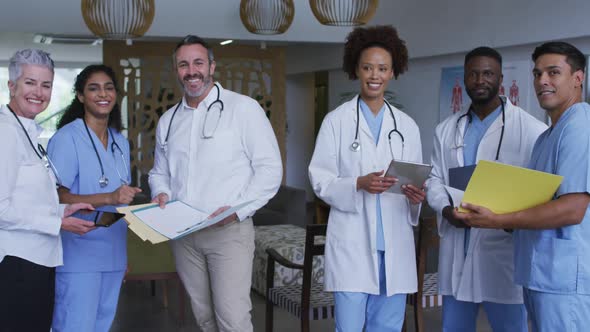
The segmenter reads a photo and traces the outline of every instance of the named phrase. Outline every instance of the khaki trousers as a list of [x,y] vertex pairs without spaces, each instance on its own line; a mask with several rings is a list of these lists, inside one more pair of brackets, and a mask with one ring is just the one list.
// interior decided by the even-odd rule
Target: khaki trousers
[[177,271],[191,300],[192,308],[197,324],[203,332],[249,332],[253,331],[250,312],[252,307],[250,293],[254,247],[254,230],[252,218],[243,221],[199,231],[172,242],[172,247],[175,258]]

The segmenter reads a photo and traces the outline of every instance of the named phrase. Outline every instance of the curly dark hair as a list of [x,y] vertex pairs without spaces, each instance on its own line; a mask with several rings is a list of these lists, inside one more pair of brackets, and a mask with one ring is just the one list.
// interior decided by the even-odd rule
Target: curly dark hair
[[344,48],[343,65],[343,69],[352,81],[357,79],[356,71],[359,59],[364,50],[371,47],[380,47],[388,51],[392,58],[393,71],[396,78],[407,70],[408,64],[408,53],[405,41],[399,38],[397,31],[392,25],[382,25],[384,26],[362,27],[356,28],[351,32],[347,36]]
[[[92,74],[100,72],[104,73],[111,78],[118,94],[119,91],[114,71],[111,67],[101,64],[94,64],[86,67],[77,75],[73,90],[74,90],[75,95],[71,103],[65,108],[64,113],[57,125],[57,129],[59,129],[71,122],[79,118],[83,118],[85,110],[84,106],[78,99],[77,94],[83,94],[85,85]],[[118,103],[116,103],[109,115],[108,126],[120,132],[123,130],[121,115],[121,111]]]

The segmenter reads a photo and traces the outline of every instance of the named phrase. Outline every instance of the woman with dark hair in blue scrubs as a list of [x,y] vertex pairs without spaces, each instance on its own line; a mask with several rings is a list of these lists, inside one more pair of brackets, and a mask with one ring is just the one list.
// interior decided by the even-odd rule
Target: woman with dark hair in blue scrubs
[[[92,65],[85,68],[77,77],[75,84],[76,95],[58,124],[59,129],[49,142],[48,151],[61,177],[61,183],[58,192],[61,203],[87,202],[100,209],[114,212],[117,206],[129,204],[141,189],[130,186],[130,157],[128,140],[121,134],[122,127],[120,109],[117,103],[117,86],[113,69],[104,65]],[[107,228],[98,228],[93,232],[82,236],[66,231],[61,232],[64,255],[64,265],[57,268],[55,306],[52,330],[57,331],[108,331],[114,319],[120,288],[127,264],[126,253],[126,224],[120,221]]]

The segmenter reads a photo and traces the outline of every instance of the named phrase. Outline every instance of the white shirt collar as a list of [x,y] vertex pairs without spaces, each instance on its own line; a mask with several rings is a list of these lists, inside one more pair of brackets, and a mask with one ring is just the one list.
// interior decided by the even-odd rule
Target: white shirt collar
[[[216,87],[212,87],[212,88],[207,95],[199,105],[199,106],[204,105],[205,107],[206,108],[217,99],[217,89],[214,88]],[[197,110],[198,108],[199,107],[196,108],[189,106],[186,100],[186,96],[184,95],[183,94],[182,102],[182,106],[184,110]],[[219,89],[220,97],[218,98],[221,98],[221,94],[223,90],[223,88],[219,82],[214,82],[214,86],[216,84]]]

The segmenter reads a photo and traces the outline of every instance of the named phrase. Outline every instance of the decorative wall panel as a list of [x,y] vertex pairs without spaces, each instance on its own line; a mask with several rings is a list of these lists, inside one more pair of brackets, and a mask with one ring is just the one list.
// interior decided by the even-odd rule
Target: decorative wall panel
[[[145,177],[153,165],[153,158],[155,146],[155,132],[158,120],[163,113],[178,102],[183,95],[172,65],[171,53],[176,43],[162,42],[135,42],[131,47],[122,42],[112,41],[105,41],[103,45],[103,62],[115,69],[121,90],[119,96],[131,149],[132,184],[139,184],[145,185]],[[284,166],[286,158],[285,144],[286,126],[284,54],[283,48],[269,48],[264,50],[247,46],[225,46],[214,50],[216,61],[215,80],[220,82],[225,88],[250,96],[258,101],[266,113],[270,120],[278,140]]]

